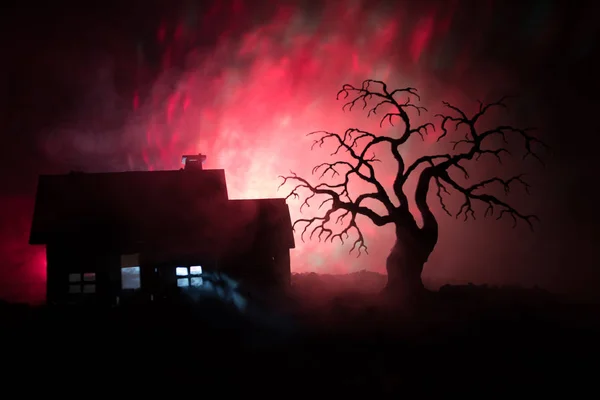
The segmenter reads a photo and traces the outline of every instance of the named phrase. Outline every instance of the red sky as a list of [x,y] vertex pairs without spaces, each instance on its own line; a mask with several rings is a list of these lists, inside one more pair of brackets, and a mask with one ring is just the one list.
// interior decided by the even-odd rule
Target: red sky
[[[582,65],[590,54],[589,37],[597,34],[593,27],[575,28],[560,19],[566,11],[556,5],[532,4],[519,10],[494,2],[395,2],[327,1],[319,8],[309,1],[249,2],[234,0],[197,8],[189,5],[167,8],[153,2],[141,7],[112,6],[101,9],[69,9],[58,19],[16,11],[10,41],[15,60],[8,70],[14,75],[7,92],[10,111],[2,119],[10,138],[2,171],[8,182],[0,198],[8,216],[2,220],[0,249],[5,261],[0,297],[30,300],[43,297],[43,251],[26,245],[36,173],[178,168],[181,154],[203,152],[209,156],[205,167],[226,169],[230,198],[279,197],[288,193],[277,190],[278,176],[292,170],[304,176],[331,151],[311,152],[306,133],[315,130],[341,131],[352,126],[394,136],[394,128],[379,129],[376,120],[367,120],[364,112],[343,113],[335,95],[343,83],[359,84],[364,78],[383,79],[391,85],[417,87],[431,119],[445,99],[473,112],[479,99],[489,102],[504,94],[521,94],[509,115],[493,114],[489,120],[538,125],[545,140],[556,143],[552,134],[563,121],[553,120],[546,82],[555,82],[562,70]],[[560,247],[562,226],[573,223],[572,217],[558,217],[554,210],[565,208],[557,186],[534,162],[525,165],[537,190],[529,200],[517,194],[516,203],[546,219],[540,233],[532,236],[526,229],[510,230],[510,223],[479,221],[463,224],[438,213],[442,227],[440,242],[425,270],[425,281],[435,286],[447,282],[508,282],[556,286],[569,257]],[[300,242],[292,257],[292,271],[347,272],[365,269],[384,273],[384,261],[393,240],[390,230],[364,225],[371,256],[348,256],[349,246]],[[448,149],[433,144],[435,133],[424,143],[410,141],[403,153],[409,160],[424,153]],[[559,67],[548,67],[558,49],[572,61]],[[475,175],[499,172],[487,163],[477,165]],[[385,163],[377,172],[385,183],[394,171]],[[566,174],[557,161],[548,168],[562,176]],[[563,82],[562,92],[580,93],[572,85]],[[16,163],[27,160],[31,165],[15,173]],[[293,218],[298,218],[298,202],[290,202]],[[574,18],[585,19],[585,14],[568,9]],[[575,277],[568,287],[580,287]]]

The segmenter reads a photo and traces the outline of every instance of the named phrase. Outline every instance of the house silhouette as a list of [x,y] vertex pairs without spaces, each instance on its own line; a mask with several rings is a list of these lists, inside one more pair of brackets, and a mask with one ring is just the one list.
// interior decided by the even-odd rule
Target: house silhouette
[[295,245],[288,205],[283,198],[242,200],[229,200],[224,169],[203,169],[202,164],[206,157],[202,154],[183,156],[184,168],[179,170],[118,172],[114,173],[72,173],[60,175],[43,175],[39,177],[29,244],[46,246],[47,270],[47,303],[52,304],[78,303],[119,304],[125,301],[158,301],[177,298],[203,288],[208,282],[206,277],[224,274],[231,279],[262,291],[283,289],[290,281],[290,251]]

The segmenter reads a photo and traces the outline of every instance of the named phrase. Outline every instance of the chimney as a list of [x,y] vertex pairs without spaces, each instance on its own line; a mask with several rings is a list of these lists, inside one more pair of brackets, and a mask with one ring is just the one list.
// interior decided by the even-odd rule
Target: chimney
[[206,160],[206,156],[200,153],[197,155],[182,155],[182,164],[184,164],[184,170],[197,171],[201,171],[203,168],[202,163]]

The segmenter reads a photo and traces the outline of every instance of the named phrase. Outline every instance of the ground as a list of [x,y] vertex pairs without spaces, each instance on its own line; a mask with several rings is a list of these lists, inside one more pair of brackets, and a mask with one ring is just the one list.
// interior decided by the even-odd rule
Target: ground
[[416,391],[422,394],[465,392],[482,388],[487,392],[509,387],[520,390],[527,386],[539,392],[552,389],[557,383],[572,390],[582,390],[593,382],[597,357],[600,309],[594,306],[571,304],[540,290],[467,286],[442,288],[417,310],[407,311],[385,303],[375,292],[344,289],[344,283],[357,277],[336,278],[305,275],[294,278],[294,293],[276,301],[256,300],[242,313],[232,305],[215,299],[176,307],[151,305],[103,310],[63,309],[4,304],[0,309],[2,325],[4,375],[15,377],[4,381],[14,383],[34,377],[76,383],[99,379],[138,390],[157,390],[162,386],[172,391],[198,390],[207,382],[225,392],[289,393],[317,395],[327,391],[339,395],[406,393]]

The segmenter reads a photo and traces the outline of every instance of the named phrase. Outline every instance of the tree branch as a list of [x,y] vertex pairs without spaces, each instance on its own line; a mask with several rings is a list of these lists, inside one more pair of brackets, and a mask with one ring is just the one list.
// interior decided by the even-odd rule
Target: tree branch
[[[478,122],[494,107],[507,108],[504,98],[489,104],[479,103],[479,111],[470,117],[459,108],[447,102],[442,102],[450,114],[437,114],[441,119],[441,134],[437,140],[442,140],[461,127],[466,128],[464,139],[453,141],[453,149],[449,153],[422,156],[407,167],[400,152],[400,147],[416,134],[423,138],[434,125],[430,122],[413,128],[408,111],[415,112],[419,115],[425,108],[411,103],[411,97],[421,100],[415,88],[407,87],[390,91],[383,81],[368,79],[359,88],[345,83],[336,98],[348,99],[342,108],[350,110],[357,104],[368,110],[367,116],[381,112],[381,107],[388,107],[380,121],[380,128],[386,120],[393,126],[394,117],[400,118],[404,124],[404,130],[396,137],[383,136],[356,128],[347,129],[343,134],[326,131],[310,132],[309,136],[315,137],[311,149],[333,140],[336,147],[331,155],[335,156],[344,151],[350,159],[319,163],[312,169],[312,174],[318,174],[318,180],[339,178],[338,182],[321,182],[314,185],[293,172],[287,176],[280,176],[283,180],[279,188],[289,183],[296,184],[285,198],[304,198],[300,208],[311,207],[311,200],[320,196],[322,200],[317,209],[326,208],[324,214],[309,218],[298,219],[293,224],[294,232],[297,226],[302,225],[301,240],[305,241],[305,235],[327,241],[338,239],[343,243],[353,229],[358,234],[349,253],[357,250],[359,256],[368,250],[364,237],[355,219],[359,215],[367,217],[378,227],[391,223],[417,231],[431,239],[431,243],[436,243],[438,234],[438,223],[428,204],[427,199],[431,182],[435,183],[437,197],[444,212],[452,215],[445,203],[444,196],[450,194],[450,188],[464,195],[464,202],[455,216],[476,217],[472,202],[479,201],[488,205],[484,216],[492,215],[497,210],[497,220],[509,215],[516,225],[518,220],[524,220],[533,230],[533,222],[538,216],[523,214],[504,201],[483,191],[492,185],[499,183],[507,194],[514,184],[522,184],[528,193],[529,186],[520,174],[507,180],[495,177],[471,185],[462,185],[451,178],[449,172],[459,170],[467,181],[470,177],[465,161],[478,160],[485,155],[494,156],[500,163],[503,155],[512,155],[506,147],[487,146],[490,138],[499,136],[506,145],[508,136],[518,137],[523,141],[526,152],[524,158],[531,156],[541,161],[536,149],[537,145],[547,148],[548,146],[530,134],[531,129],[522,129],[507,125],[500,125],[492,129],[482,131],[478,129]],[[400,202],[399,207],[394,206],[385,189],[375,175],[374,163],[379,162],[374,153],[369,157],[370,150],[380,143],[388,144],[398,167],[393,184],[394,191]],[[419,228],[409,208],[404,186],[409,177],[425,166],[420,172],[415,190],[415,202],[423,220],[423,226]],[[376,187],[374,192],[361,194],[353,198],[347,189],[352,175]],[[367,199],[379,200],[389,213],[381,215],[361,204]],[[338,233],[334,232],[331,224],[344,226]],[[398,95],[407,94],[406,101],[399,100]],[[335,212],[340,212],[333,222]]]
[[337,98],[349,99],[342,108],[351,111],[357,103],[362,104],[362,109],[367,109],[371,100],[376,99],[377,103],[369,109],[367,116],[376,115],[380,108],[385,105],[390,105],[393,111],[385,113],[379,122],[381,128],[386,120],[393,126],[393,117],[398,117],[404,122],[404,129],[399,138],[386,138],[380,140],[390,143],[392,153],[397,162],[398,169],[393,186],[394,192],[402,207],[407,210],[408,204],[406,195],[403,191],[405,167],[405,163],[398,148],[409,140],[408,139],[416,134],[424,141],[424,135],[429,134],[429,129],[435,130],[434,125],[429,122],[413,128],[407,110],[412,109],[420,116],[422,111],[428,110],[424,107],[413,104],[409,96],[404,102],[398,101],[395,96],[405,93],[421,100],[416,88],[411,87],[401,88],[389,91],[386,83],[378,80],[369,79],[362,82],[360,88],[350,84],[345,84],[337,94]]
[[408,167],[404,176],[405,180],[422,165],[430,165],[432,169],[432,175],[437,186],[437,195],[440,200],[443,210],[448,213],[441,194],[449,192],[442,181],[461,193],[465,196],[465,202],[461,207],[457,215],[464,215],[466,220],[470,216],[474,218],[474,211],[471,205],[471,200],[479,200],[489,205],[484,216],[491,215],[496,207],[501,209],[498,219],[505,215],[510,215],[516,223],[516,219],[523,219],[533,229],[532,221],[539,218],[533,215],[523,215],[508,204],[489,194],[480,194],[475,192],[494,183],[499,183],[503,185],[505,193],[509,193],[510,185],[516,182],[521,183],[529,194],[529,185],[523,180],[521,175],[505,180],[495,177],[464,188],[451,179],[448,172],[453,167],[460,170],[463,174],[465,179],[469,179],[469,174],[466,168],[459,163],[472,159],[479,160],[481,156],[488,154],[494,156],[501,163],[501,154],[512,155],[507,148],[501,147],[491,149],[482,147],[493,136],[500,136],[505,144],[508,144],[507,134],[515,135],[524,141],[525,152],[524,159],[529,155],[541,162],[541,159],[533,146],[537,144],[544,148],[549,148],[545,143],[529,134],[532,128],[522,129],[507,125],[501,125],[480,133],[477,128],[477,122],[493,107],[506,108],[505,97],[497,101],[486,105],[480,102],[479,111],[470,118],[463,111],[447,102],[442,103],[452,111],[454,115],[437,114],[442,118],[441,126],[442,132],[438,141],[445,137],[449,134],[448,124],[453,124],[456,131],[462,124],[468,129],[464,139],[454,142],[453,151],[460,145],[465,145],[468,149],[456,154],[441,154],[421,157]]
[[496,219],[499,220],[506,215],[510,216],[514,220],[513,228],[517,226],[518,219],[525,221],[529,226],[532,231],[534,230],[532,221],[540,219],[535,215],[527,215],[523,214],[505,202],[500,200],[496,197],[488,194],[477,194],[476,191],[492,183],[499,183],[503,186],[505,193],[509,193],[511,184],[518,182],[524,185],[527,192],[530,186],[523,180],[521,175],[505,180],[498,178],[493,178],[486,180],[465,188],[457,183],[446,173],[441,173],[440,178],[454,189],[464,195],[464,201],[455,217],[457,218],[463,214],[465,222],[469,217],[476,219],[474,210],[472,204],[472,200],[477,200],[487,204],[487,207],[483,217],[492,216],[497,208],[499,208],[499,213]]
[[453,152],[460,145],[466,145],[467,149],[457,154],[441,154],[421,157],[408,167],[405,174],[405,179],[420,166],[425,163],[430,164],[440,161],[438,170],[448,169],[453,166],[460,169],[468,179],[469,174],[458,162],[473,159],[478,160],[483,155],[488,154],[492,155],[501,163],[501,154],[511,155],[510,151],[504,147],[491,149],[482,147],[492,136],[500,136],[505,144],[509,144],[507,137],[508,133],[518,136],[524,141],[525,153],[523,157],[531,156],[543,163],[538,153],[532,147],[536,145],[549,150],[549,146],[542,141],[529,134],[534,128],[523,129],[503,124],[478,134],[476,123],[493,106],[507,108],[504,100],[508,97],[504,97],[498,101],[485,105],[480,102],[479,112],[469,119],[463,111],[447,102],[442,103],[447,107],[454,111],[457,116],[440,114],[436,115],[442,118],[441,126],[442,134],[437,138],[438,142],[449,134],[448,124],[452,122],[456,131],[461,125],[468,126],[468,131],[463,140],[453,141]]
[[399,102],[394,96],[405,93],[421,100],[416,88],[409,87],[396,89],[390,92],[386,83],[378,80],[369,79],[362,82],[361,88],[350,84],[345,84],[337,95],[337,99],[350,99],[343,105],[343,110],[351,111],[357,103],[362,103],[363,109],[367,109],[371,100],[376,99],[377,103],[369,109],[367,116],[376,115],[381,106],[388,105],[392,107],[393,111],[385,113],[380,122],[380,128],[386,120],[393,126],[393,118],[398,117],[403,121],[405,129],[400,138],[393,140],[397,147],[406,142],[412,135],[417,134],[423,139],[429,128],[434,129],[434,125],[430,122],[412,129],[410,118],[407,112],[408,109],[414,109],[420,117],[422,111],[427,111],[426,108],[412,103],[409,96],[405,102]]
[[[371,193],[363,194],[357,197],[356,201],[343,201],[340,194],[323,183],[313,186],[305,179],[300,177],[292,171],[290,176],[280,176],[283,180],[278,189],[291,181],[298,182],[286,197],[287,200],[291,197],[300,198],[299,190],[305,190],[308,194],[299,210],[304,206],[310,207],[309,201],[317,195],[325,195],[327,198],[320,203],[319,209],[323,207],[326,203],[331,202],[331,207],[327,210],[323,216],[299,219],[293,223],[293,228],[295,232],[297,224],[305,224],[301,234],[301,240],[304,241],[304,236],[311,227],[310,240],[316,233],[319,240],[329,241],[333,242],[337,238],[344,244],[344,235],[349,238],[349,231],[353,228],[356,230],[358,237],[350,250],[350,253],[356,249],[359,257],[363,251],[367,252],[367,247],[362,233],[356,222],[356,216],[361,215],[365,216],[371,220],[376,226],[384,226],[392,221],[389,215],[381,216],[367,207],[361,205],[362,201],[370,198],[379,200],[379,193]],[[331,220],[333,214],[340,209],[345,211],[336,219],[335,224],[343,224],[346,217],[350,216],[348,223],[339,233],[335,233],[332,229],[326,226]]]
[[[330,189],[339,188],[343,189],[341,195],[346,195],[350,201],[348,190],[348,186],[351,176],[354,174],[362,180],[375,186],[377,193],[376,199],[380,201],[386,208],[389,213],[393,213],[394,207],[385,189],[378,180],[375,174],[373,163],[381,161],[374,156],[367,158],[366,154],[369,149],[376,144],[389,141],[389,138],[377,136],[369,132],[353,128],[345,130],[343,137],[336,133],[324,131],[309,132],[308,136],[319,135],[313,142],[311,149],[318,145],[320,147],[329,139],[333,139],[337,144],[337,148],[331,155],[338,155],[339,151],[343,149],[356,161],[356,165],[349,162],[339,161],[332,163],[323,163],[316,166],[313,170],[313,174],[323,169],[320,179],[324,176],[326,172],[332,171],[332,175],[340,175],[336,167],[342,165],[348,168],[344,175],[343,182],[333,185],[326,184]],[[359,142],[364,139],[367,140],[361,152],[357,153],[356,149]],[[367,175],[360,171],[363,166],[367,168],[369,174]]]

